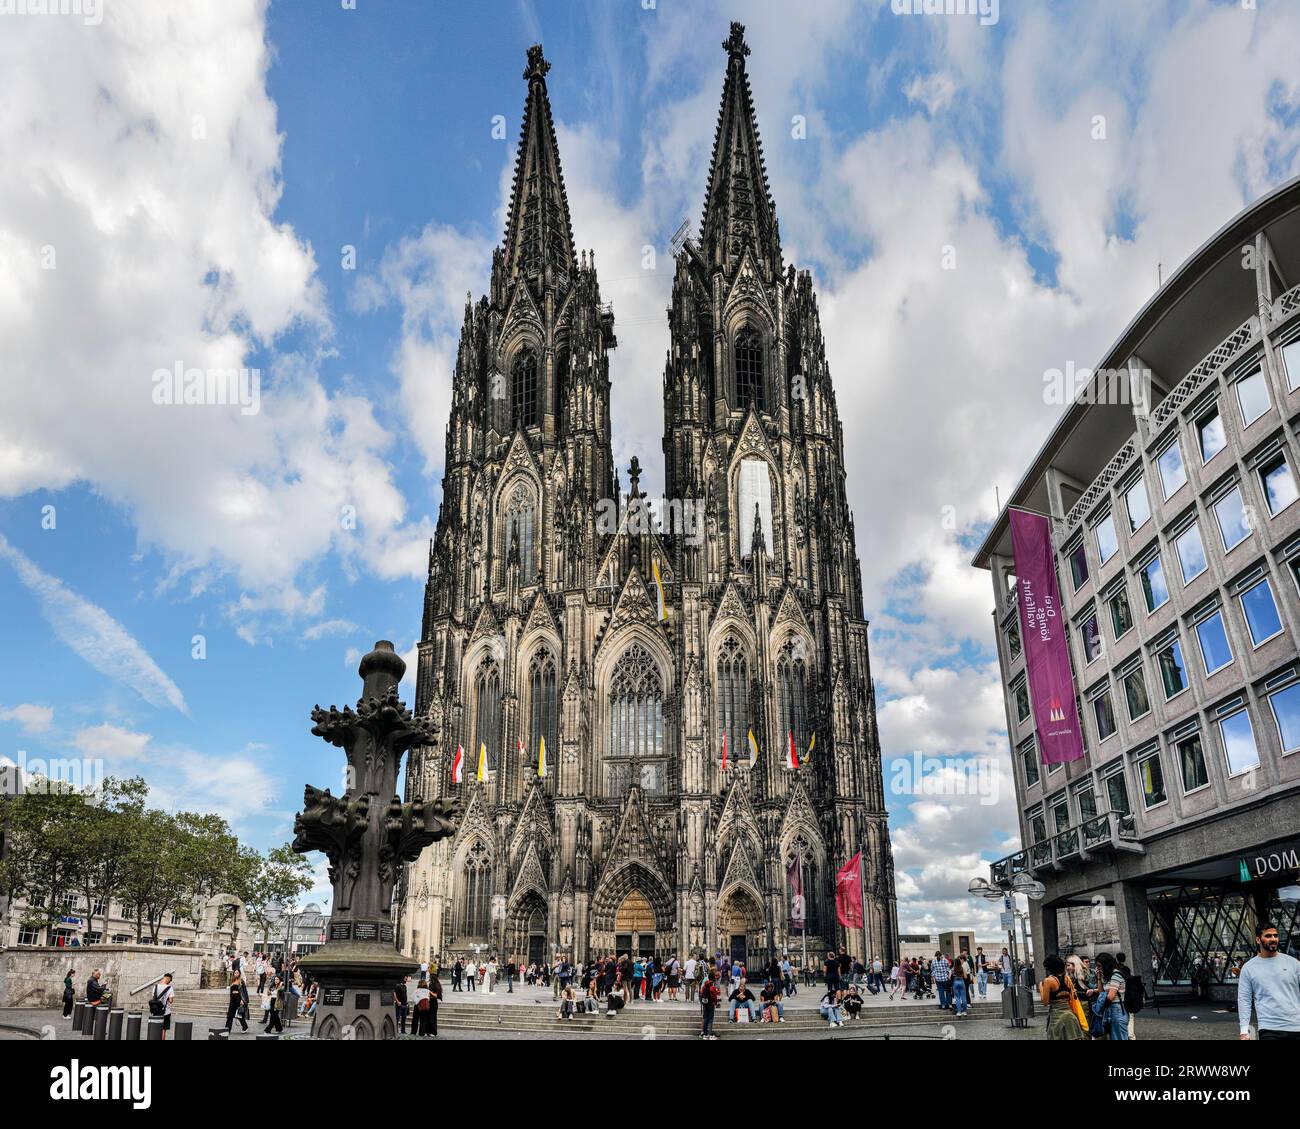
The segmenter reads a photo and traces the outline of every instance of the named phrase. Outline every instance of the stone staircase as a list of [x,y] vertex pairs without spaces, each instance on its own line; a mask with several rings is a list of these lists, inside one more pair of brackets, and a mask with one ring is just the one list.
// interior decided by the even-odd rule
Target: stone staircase
[[[700,1029],[700,1010],[696,1003],[642,1003],[628,1005],[613,1017],[580,1012],[570,1020],[558,1020],[556,1004],[549,1001],[526,1005],[457,1000],[454,996],[440,1006],[438,1016],[439,1029],[494,1030],[534,1037],[564,1031],[646,1038],[695,1036]],[[941,1012],[932,1004],[899,1004],[895,1006],[865,1007],[858,1021],[846,1021],[844,1031],[855,1027],[890,1030],[923,1027],[937,1027],[955,1021],[950,1013]],[[814,1007],[786,1007],[785,1022],[776,1026],[768,1024],[730,1024],[727,1020],[728,1011],[720,1005],[714,1027],[721,1033],[748,1035],[776,1035],[827,1029],[826,1022]],[[985,1002],[970,1006],[970,1018],[989,1020],[1001,1018],[1000,1005]]]

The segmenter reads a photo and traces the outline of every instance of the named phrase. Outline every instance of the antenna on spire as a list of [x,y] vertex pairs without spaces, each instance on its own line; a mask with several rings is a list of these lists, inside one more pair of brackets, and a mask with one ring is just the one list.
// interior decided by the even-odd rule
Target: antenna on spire
[[689,239],[689,226],[690,222],[688,218],[683,220],[680,225],[671,238],[670,243],[671,252],[674,258],[679,254]]

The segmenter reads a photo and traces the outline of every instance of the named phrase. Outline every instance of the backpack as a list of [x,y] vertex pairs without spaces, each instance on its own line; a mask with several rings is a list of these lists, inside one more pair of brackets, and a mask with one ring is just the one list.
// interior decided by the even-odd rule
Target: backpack
[[159,997],[157,987],[153,996],[148,1002],[148,1007],[150,1015],[160,1017],[165,1015],[166,1007],[164,1001]]
[[1141,976],[1131,975],[1125,978],[1125,984],[1124,1005],[1127,1012],[1131,1014],[1136,1014],[1142,1010],[1145,999],[1145,989]]

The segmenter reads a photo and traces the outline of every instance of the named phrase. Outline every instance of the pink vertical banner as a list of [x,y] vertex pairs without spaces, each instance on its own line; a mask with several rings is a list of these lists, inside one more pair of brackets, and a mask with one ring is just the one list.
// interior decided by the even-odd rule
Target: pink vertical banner
[[1080,759],[1085,755],[1076,705],[1076,692],[1065,632],[1066,626],[1055,572],[1049,520],[1042,516],[1011,508],[1009,514],[1019,601],[1021,637],[1026,658],[1027,674],[1042,763],[1055,764]]

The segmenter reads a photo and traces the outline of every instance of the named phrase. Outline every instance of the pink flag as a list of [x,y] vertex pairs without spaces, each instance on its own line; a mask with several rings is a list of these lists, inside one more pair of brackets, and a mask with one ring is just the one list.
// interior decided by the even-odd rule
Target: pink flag
[[1046,517],[1011,508],[1009,515],[1018,592],[1021,636],[1023,642],[1032,708],[1036,726],[1041,761],[1047,765],[1082,759],[1084,752],[1076,705],[1076,692],[1065,633],[1066,627],[1053,560],[1050,526]]
[[839,923],[847,928],[861,928],[863,924],[863,910],[860,869],[861,863],[861,852],[859,852],[838,871],[836,878],[836,909]]

